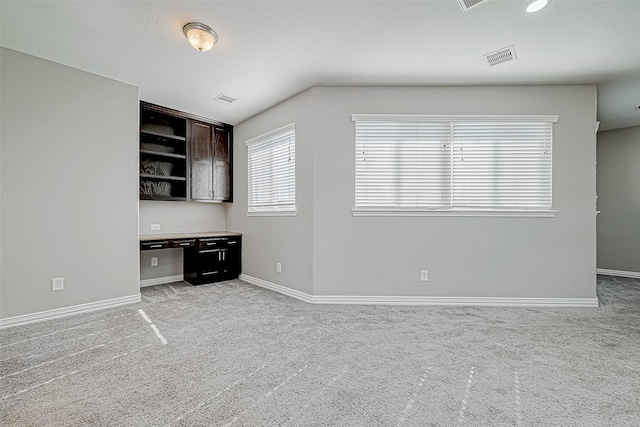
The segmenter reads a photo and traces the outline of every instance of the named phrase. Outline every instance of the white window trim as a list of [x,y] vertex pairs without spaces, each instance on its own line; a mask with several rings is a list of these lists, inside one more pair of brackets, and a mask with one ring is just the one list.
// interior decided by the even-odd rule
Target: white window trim
[[[272,207],[264,210],[252,210],[248,207],[246,213],[247,217],[270,217],[293,216],[297,216],[297,190],[296,192],[294,202],[294,206],[290,208],[281,208],[281,209]],[[282,132],[284,130],[291,128],[295,131],[295,123],[291,123],[281,127],[257,136],[245,141],[245,145],[248,147],[254,143]],[[247,168],[247,178],[249,183],[250,177],[250,172]],[[296,168],[294,168],[294,175],[296,172]]]
[[282,210],[278,211],[247,211],[246,213],[248,217],[268,217],[291,216],[297,216],[297,210]]
[[[554,209],[536,210],[531,209],[527,210],[491,209],[484,210],[462,209],[451,208],[414,210],[410,209],[392,209],[354,208],[352,210],[352,216],[385,217],[515,217],[548,218],[556,217],[558,211]],[[553,123],[558,123],[559,115],[408,115],[386,114],[352,114],[352,121],[399,121],[403,122],[418,121],[428,122],[433,121],[495,121],[512,122],[533,121]]]
[[559,115],[408,115],[386,114],[352,114],[352,121],[419,121],[423,122],[438,121],[454,121],[458,120],[463,121],[497,121],[512,122],[533,121],[557,123]]
[[352,209],[352,216],[387,217],[532,217],[551,218],[556,216],[558,210],[481,210],[443,209],[421,210],[398,210]]

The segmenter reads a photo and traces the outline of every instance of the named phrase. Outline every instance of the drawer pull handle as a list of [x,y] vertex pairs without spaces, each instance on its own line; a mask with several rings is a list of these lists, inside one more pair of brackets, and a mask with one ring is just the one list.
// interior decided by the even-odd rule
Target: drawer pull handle
[[161,244],[157,244],[155,245],[151,245],[150,248],[152,249],[157,248],[161,248],[164,246]]
[[192,243],[186,242],[188,243],[180,243],[180,246],[187,246],[191,244]]
[[202,272],[202,276],[210,275],[215,274],[219,273],[217,272],[219,271],[215,271],[211,272]]
[[208,245],[206,246],[211,246],[216,245],[216,242],[211,242],[206,244]]
[[231,245],[233,244],[237,244],[237,241],[229,241],[228,244]]
[[199,251],[200,254],[205,253],[220,252],[220,250],[218,249],[214,249],[210,250],[203,250]]

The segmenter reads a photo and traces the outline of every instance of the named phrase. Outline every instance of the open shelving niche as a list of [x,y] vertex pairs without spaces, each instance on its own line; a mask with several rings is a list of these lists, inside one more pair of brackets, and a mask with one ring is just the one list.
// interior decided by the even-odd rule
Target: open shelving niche
[[187,162],[187,120],[155,110],[151,105],[142,104],[140,112],[140,200],[187,200],[189,182]]

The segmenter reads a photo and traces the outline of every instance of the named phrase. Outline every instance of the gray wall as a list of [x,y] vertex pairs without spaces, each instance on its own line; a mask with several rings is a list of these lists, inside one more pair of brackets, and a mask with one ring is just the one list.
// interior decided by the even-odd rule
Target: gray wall
[[[313,90],[309,90],[253,118],[238,125],[234,129],[234,204],[227,207],[227,229],[244,232],[243,238],[242,269],[245,274],[308,293],[312,293],[312,231],[313,205],[312,191],[313,183],[312,143],[314,120],[312,108]],[[247,148],[244,141],[291,123],[296,123],[296,199],[297,217],[247,217]],[[282,263],[282,273],[276,273],[276,262]]]
[[[228,212],[227,226],[246,233],[243,270],[246,274],[316,295],[414,295],[418,296],[595,298],[595,131],[596,95],[594,86],[502,87],[426,87],[382,88],[316,87],[236,126],[235,191],[237,201]],[[554,128],[554,208],[559,211],[555,218],[353,217],[354,189],[354,124],[351,120],[352,113],[405,114],[556,114],[561,117]],[[246,155],[244,140],[291,122],[297,122],[297,199],[300,212],[296,218],[246,218]],[[305,267],[285,276],[286,265],[292,262]],[[419,282],[420,269],[430,270],[429,282]],[[274,273],[276,260],[283,260],[283,274]],[[309,252],[313,263],[306,263]]]
[[[139,201],[139,218],[140,234],[172,233],[206,231],[221,231],[226,230],[225,217],[225,208],[223,204],[215,203],[191,202]],[[140,251],[140,280],[147,280],[179,275],[183,275],[183,249],[166,249],[166,250]],[[150,228],[151,224],[160,224],[162,230],[153,232]],[[151,257],[158,257],[158,266],[151,267]]]
[[601,212],[597,219],[597,263],[599,268],[640,273],[640,126],[598,133],[597,142],[597,178],[598,208]]
[[[595,298],[595,133],[596,95],[594,86],[501,87],[348,88],[315,88],[316,124],[314,139],[314,178],[313,288],[316,295],[406,295],[474,297],[561,297]],[[556,114],[560,116],[554,127],[553,178],[553,207],[559,211],[555,218],[423,217],[353,217],[355,153],[353,113],[404,114]],[[419,282],[420,269],[429,269],[429,282]]]
[[[1,140],[1,258],[0,314],[2,318],[139,294],[138,230],[138,88],[133,86],[84,72],[14,51],[1,48],[1,105],[2,117]],[[64,277],[64,291],[52,292],[50,280],[55,277]]]

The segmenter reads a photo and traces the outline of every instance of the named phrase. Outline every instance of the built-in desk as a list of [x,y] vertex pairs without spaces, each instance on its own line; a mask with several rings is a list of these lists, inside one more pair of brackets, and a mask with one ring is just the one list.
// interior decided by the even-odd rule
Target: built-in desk
[[140,250],[152,250],[172,248],[184,248],[183,265],[184,280],[193,285],[198,285],[237,278],[241,272],[241,233],[233,232],[195,232],[193,233],[182,233],[160,234],[140,235]]

